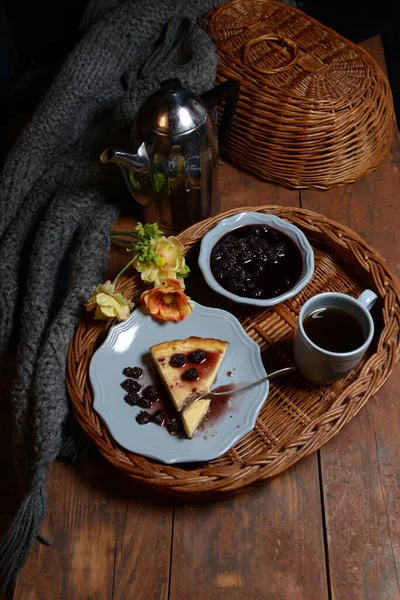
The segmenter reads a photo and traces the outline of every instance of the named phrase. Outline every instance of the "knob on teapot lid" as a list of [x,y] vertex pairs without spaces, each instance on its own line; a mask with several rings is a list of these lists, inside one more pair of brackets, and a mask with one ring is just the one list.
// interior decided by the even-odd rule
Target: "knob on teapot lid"
[[166,80],[161,83],[161,87],[149,98],[144,103],[139,110],[137,118],[137,127],[143,131],[149,131],[156,132],[171,138],[178,136],[198,128],[204,122],[207,117],[208,111],[205,103],[200,96],[183,87],[179,79],[175,78],[174,79]]

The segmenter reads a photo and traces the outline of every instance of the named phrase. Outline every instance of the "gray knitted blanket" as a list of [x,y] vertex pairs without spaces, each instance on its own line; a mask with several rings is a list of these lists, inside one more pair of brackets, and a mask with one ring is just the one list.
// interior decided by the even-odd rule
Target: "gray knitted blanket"
[[66,358],[69,343],[83,312],[82,307],[91,294],[92,286],[103,281],[109,253],[109,233],[119,214],[119,200],[126,192],[118,169],[106,169],[99,161],[100,152],[109,145],[128,147],[130,130],[139,105],[166,79],[179,76],[184,86],[201,93],[214,85],[218,57],[211,41],[200,28],[198,20],[221,0],[111,0],[96,3],[92,0],[86,14],[86,32],[68,58],[7,158],[0,178],[0,380],[1,420],[10,437],[7,446],[18,484],[20,501],[15,508],[15,516],[0,544],[0,587],[3,592],[15,581],[38,537],[47,506],[45,483],[51,463],[59,456],[73,457],[79,450],[79,434],[72,418],[65,385]]

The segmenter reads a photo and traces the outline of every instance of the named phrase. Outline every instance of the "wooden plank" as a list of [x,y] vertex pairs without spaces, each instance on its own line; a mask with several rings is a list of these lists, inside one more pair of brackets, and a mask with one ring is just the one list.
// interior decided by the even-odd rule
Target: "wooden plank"
[[126,516],[122,538],[116,555],[113,599],[140,600],[167,600],[169,592],[169,579],[171,546],[172,542],[173,504],[172,500],[159,497],[144,490],[137,494],[136,489],[133,485],[128,496],[128,502]]
[[221,206],[221,212],[234,208],[269,205],[299,206],[298,192],[283,187],[273,183],[261,181],[254,175],[248,172],[240,170],[239,168],[228,161],[223,161],[219,173],[219,190]]
[[381,489],[382,498],[385,506],[387,519],[388,539],[390,546],[389,556],[393,558],[396,570],[397,586],[397,594],[392,597],[400,597],[398,590],[399,586],[400,562],[400,502],[399,498],[400,482],[399,470],[400,460],[400,370],[399,365],[390,379],[369,404],[366,411],[372,427],[376,446],[376,454],[379,472],[379,481],[377,482]]
[[99,457],[79,467],[58,462],[54,464],[48,482],[49,510],[41,532],[52,541],[52,546],[38,545],[32,553],[18,581],[15,592],[14,600],[61,600],[65,599],[84,600],[92,599],[101,600],[123,599],[130,600],[166,600],[168,591],[172,512],[171,502],[160,501],[151,494],[140,489]]
[[217,503],[197,504],[185,503],[176,507],[175,512],[171,580],[171,600],[190,600],[194,598],[211,598],[215,600],[258,600],[262,598],[270,600],[323,600],[328,598],[325,568],[324,546],[321,522],[321,513],[317,458],[316,454],[308,457],[263,487],[235,498]]
[[[398,488],[399,443],[400,439],[398,427],[399,412],[398,405],[394,406],[394,398],[399,398],[399,378],[394,375],[390,381],[372,402],[325,447],[321,449],[321,466],[328,540],[328,551],[332,596],[335,600],[364,599],[392,600],[400,597],[400,591],[397,572],[400,555],[399,551],[400,531],[398,520],[400,506]],[[386,428],[390,423],[390,417],[394,417],[395,427]],[[376,413],[380,428],[376,430],[374,414]]]
[[[178,503],[175,509],[171,574],[171,600],[187,600],[201,596],[215,600],[225,599],[264,598],[271,600],[322,600],[327,597],[327,593],[317,457],[314,455],[262,488],[227,501],[203,504]],[[298,206],[298,192],[267,183],[225,162],[220,173],[221,211],[231,208],[272,204]]]
[[[400,456],[400,404],[395,400],[400,396],[399,367],[390,379],[361,413],[320,451],[330,574],[331,597],[340,600],[363,598],[385,600],[400,598],[400,590],[397,572],[400,555],[400,530],[398,522],[400,511],[400,499],[397,474]],[[307,190],[301,192],[302,207],[322,213],[347,225],[358,233],[387,259],[388,263],[399,273],[400,261],[400,234],[398,229],[400,206],[400,155],[397,137],[390,153],[376,171],[351,186],[345,186],[324,192]],[[382,52],[379,39],[374,39],[362,45],[382,64]]]

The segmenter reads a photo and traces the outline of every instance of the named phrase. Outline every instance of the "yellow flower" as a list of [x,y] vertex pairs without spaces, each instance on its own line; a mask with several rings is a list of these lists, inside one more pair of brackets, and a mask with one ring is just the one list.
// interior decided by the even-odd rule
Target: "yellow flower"
[[159,256],[154,262],[148,263],[143,263],[136,261],[134,265],[137,271],[141,273],[142,280],[148,283],[155,283],[158,287],[163,281],[180,277],[184,277],[188,274],[189,270],[185,262],[183,255],[183,247],[181,243],[176,237],[172,236],[167,237],[163,236],[152,243],[152,250]]
[[94,319],[104,320],[115,317],[118,321],[123,321],[128,318],[133,307],[133,303],[128,300],[120,293],[115,293],[115,284],[111,283],[111,281],[107,281],[104,283],[94,287],[91,297],[85,305],[87,312],[95,310]]
[[191,312],[193,307],[193,303],[185,293],[179,281],[175,279],[168,279],[159,286],[147,291],[143,292],[141,296],[140,303],[146,307],[154,317],[167,321],[179,322],[188,316]]

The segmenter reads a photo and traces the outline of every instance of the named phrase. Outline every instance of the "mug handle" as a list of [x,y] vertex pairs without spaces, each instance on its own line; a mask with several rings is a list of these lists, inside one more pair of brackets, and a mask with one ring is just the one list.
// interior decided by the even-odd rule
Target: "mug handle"
[[363,291],[361,295],[357,298],[357,301],[365,308],[369,311],[370,311],[373,306],[374,305],[377,298],[377,295],[371,290],[368,289]]

